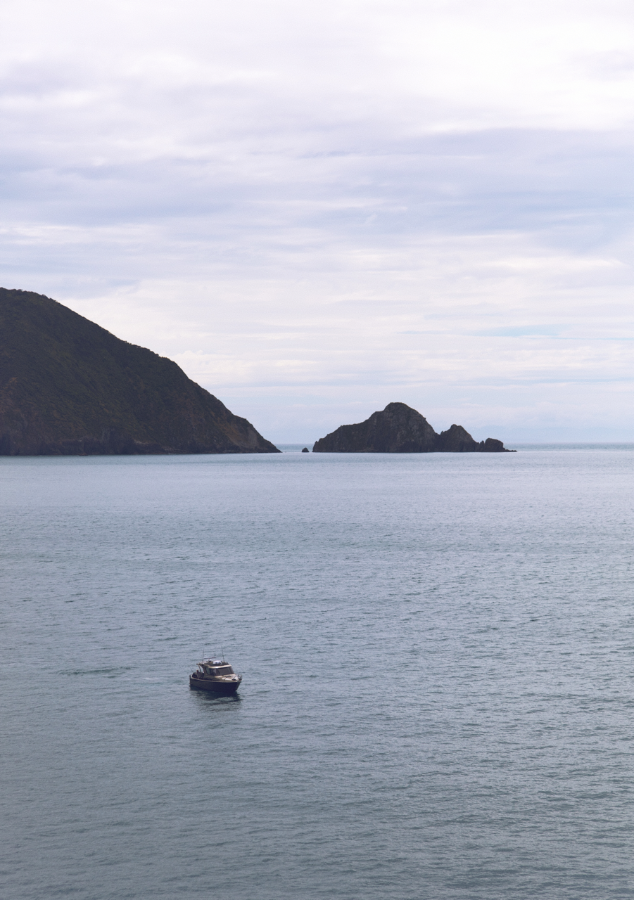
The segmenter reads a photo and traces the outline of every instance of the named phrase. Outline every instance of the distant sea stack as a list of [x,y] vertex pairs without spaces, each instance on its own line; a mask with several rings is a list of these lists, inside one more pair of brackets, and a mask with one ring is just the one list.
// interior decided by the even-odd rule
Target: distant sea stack
[[452,425],[448,430],[438,434],[420,413],[403,403],[389,403],[384,410],[376,412],[362,423],[342,426],[315,443],[312,452],[402,453],[459,452],[514,452],[506,449],[501,441],[490,438],[478,443],[462,426]]
[[231,413],[222,402],[188,378],[176,363],[149,350],[120,340],[104,329],[44,295],[0,288],[0,456],[198,453],[280,453],[274,445],[263,438],[247,420]]

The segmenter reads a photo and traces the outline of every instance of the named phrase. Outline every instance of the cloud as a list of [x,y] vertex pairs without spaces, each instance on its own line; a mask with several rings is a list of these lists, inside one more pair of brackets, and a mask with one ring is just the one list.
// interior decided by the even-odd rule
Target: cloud
[[549,398],[565,388],[565,418],[575,409],[580,429],[620,429],[631,407],[632,174],[633,13],[626,3],[377,2],[326,2],[310,7],[288,2],[144,2],[24,2],[0,10],[5,49],[0,69],[3,285],[42,290],[123,336],[170,356],[272,439],[309,440],[353,414],[362,417],[390,400],[402,399],[442,420],[511,428],[530,420],[535,431],[557,427]]

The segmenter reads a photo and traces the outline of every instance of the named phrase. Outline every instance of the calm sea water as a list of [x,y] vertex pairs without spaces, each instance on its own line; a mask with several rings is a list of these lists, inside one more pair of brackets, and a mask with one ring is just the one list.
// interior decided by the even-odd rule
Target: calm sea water
[[[509,455],[314,455],[0,460],[0,574],[1,880],[7,900],[154,900],[220,896],[221,900],[472,900],[634,897],[634,449],[527,450]],[[187,677],[202,653],[223,652],[245,678],[238,698],[214,699],[189,691]]]

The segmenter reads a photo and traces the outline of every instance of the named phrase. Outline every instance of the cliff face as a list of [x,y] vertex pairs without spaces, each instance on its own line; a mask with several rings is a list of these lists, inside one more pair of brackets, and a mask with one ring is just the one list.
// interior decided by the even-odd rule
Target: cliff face
[[262,437],[246,419],[235,416],[218,399],[189,379],[175,363],[148,350],[125,342],[48,297],[29,292],[0,288],[0,455],[61,455],[187,453],[279,453],[276,447]]
[[479,443],[461,426],[455,425],[438,435],[424,417],[415,410],[402,403],[391,403],[381,412],[376,412],[365,421],[354,425],[345,425],[314,443],[313,452],[398,452],[402,453],[453,452],[512,452],[505,449],[502,442],[491,438]]
[[435,449],[441,452],[477,452],[478,444],[466,430],[461,426],[454,424],[446,431],[437,436],[436,445]]

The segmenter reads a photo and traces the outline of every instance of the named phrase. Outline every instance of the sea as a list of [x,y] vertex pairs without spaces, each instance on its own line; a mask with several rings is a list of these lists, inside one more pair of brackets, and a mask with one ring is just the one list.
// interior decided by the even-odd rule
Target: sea
[[[305,454],[298,445],[276,455],[0,459],[0,895],[7,900],[489,900],[634,898],[634,445],[520,447],[508,454]],[[236,697],[217,698],[189,690],[188,677],[203,656],[224,656],[244,678]]]

